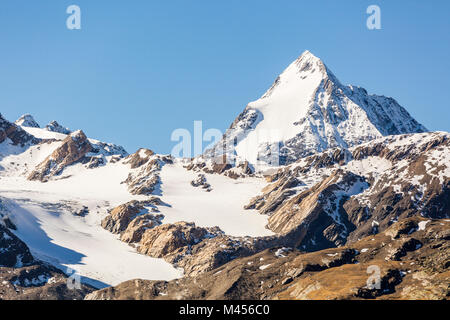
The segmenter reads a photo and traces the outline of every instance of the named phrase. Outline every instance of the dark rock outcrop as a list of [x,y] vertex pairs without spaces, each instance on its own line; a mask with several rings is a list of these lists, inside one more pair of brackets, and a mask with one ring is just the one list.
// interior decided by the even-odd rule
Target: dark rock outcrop
[[60,147],[59,147],[48,157],[40,164],[35,169],[28,177],[29,180],[37,180],[43,182],[47,182],[51,177],[60,175],[65,168],[78,162],[85,158],[86,154],[92,151],[93,147],[86,136],[82,131],[78,131],[68,136],[67,136]]
[[22,146],[22,147],[28,144],[36,144],[40,142],[40,140],[29,134],[24,130],[15,124],[8,121],[0,114],[0,143],[3,143],[7,138],[11,141],[13,145]]
[[9,267],[9,268],[25,266],[31,264],[34,260],[28,248],[25,243],[15,236],[9,229],[5,227],[0,224],[0,267]]
[[291,234],[292,238],[298,239],[298,244],[302,250],[312,251],[341,245],[387,229],[393,222],[416,215],[437,219],[450,217],[450,185],[447,156],[450,152],[450,137],[444,132],[410,135],[392,136],[374,141],[348,150],[336,149],[310,156],[280,170],[267,178],[270,184],[262,190],[262,194],[252,199],[245,208],[256,209],[262,214],[270,215],[268,227],[279,234]]
[[134,195],[160,195],[159,187],[161,183],[160,174],[162,167],[167,164],[172,164],[173,160],[171,156],[156,155],[153,151],[146,149],[141,149],[125,158],[124,163],[129,164],[132,171],[123,183],[127,184],[130,193]]
[[110,214],[103,219],[101,223],[103,228],[115,234],[121,234],[121,240],[130,243],[139,242],[145,230],[149,229],[161,224],[163,216],[155,213],[158,212],[157,205],[165,205],[159,198],[154,197],[146,201],[131,201],[125,204],[119,206],[111,210]]

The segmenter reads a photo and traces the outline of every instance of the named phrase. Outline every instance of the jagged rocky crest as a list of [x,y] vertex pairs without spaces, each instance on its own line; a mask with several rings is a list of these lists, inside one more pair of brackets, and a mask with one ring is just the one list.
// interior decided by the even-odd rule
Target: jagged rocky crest
[[323,62],[307,50],[279,76],[269,90],[258,100],[250,103],[236,119],[225,134],[223,139],[212,149],[207,151],[206,155],[211,158],[225,153],[230,160],[241,162],[247,159],[251,164],[270,165],[291,163],[303,157],[335,147],[348,148],[384,136],[396,134],[423,132],[428,130],[412,118],[410,114],[393,99],[382,96],[371,95],[363,88],[342,85],[339,81]]
[[38,143],[40,140],[29,134],[25,131],[19,126],[8,121],[0,114],[0,143],[6,142],[12,145],[17,146],[21,146],[23,147],[27,145],[34,144]]
[[40,128],[40,126],[35,120],[32,115],[28,114],[24,114],[26,115],[22,115],[19,119],[15,121],[15,124],[19,126],[35,128]]
[[63,134],[71,134],[71,130],[59,124],[57,121],[53,120],[47,126],[46,124],[45,130],[53,132],[55,132]]
[[273,231],[283,234],[295,234],[300,248],[310,251],[341,245],[384,230],[397,221],[416,215],[437,219],[449,218],[450,209],[450,165],[450,137],[448,133],[423,133],[425,134],[390,136],[349,149],[335,149],[304,158],[266,178],[272,183],[264,189],[262,194],[251,200],[247,208],[256,208],[263,214],[270,215],[268,226]]

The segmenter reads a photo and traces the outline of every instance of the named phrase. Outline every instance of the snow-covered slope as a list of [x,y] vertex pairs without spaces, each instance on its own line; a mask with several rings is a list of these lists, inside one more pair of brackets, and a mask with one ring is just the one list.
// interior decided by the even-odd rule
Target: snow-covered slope
[[[157,259],[139,254],[132,248],[119,240],[116,236],[103,229],[99,225],[84,218],[75,216],[70,210],[70,205],[66,208],[62,205],[53,204],[34,200],[17,199],[16,201],[8,201],[8,208],[14,211],[13,221],[17,227],[16,235],[28,245],[34,257],[51,264],[70,274],[67,268],[75,270],[83,277],[82,281],[95,287],[100,288],[116,284],[130,279],[143,278],[151,280],[174,279],[182,276],[182,271],[174,268],[169,264],[161,259]],[[41,201],[45,201],[52,196],[41,192]],[[19,198],[28,194],[20,193]]]
[[[120,241],[120,237],[102,228],[101,222],[115,207],[133,200],[145,201],[157,194],[166,205],[159,208],[163,224],[185,221],[194,222],[200,227],[218,226],[231,236],[260,236],[272,234],[265,226],[268,218],[255,212],[245,211],[242,206],[264,186],[263,178],[243,179],[234,181],[224,176],[214,175],[206,176],[213,188],[209,193],[192,186],[191,182],[197,174],[184,168],[184,161],[154,154],[150,151],[140,150],[129,157],[122,147],[87,138],[81,130],[68,135],[35,127],[17,126],[2,118],[2,124],[5,134],[0,146],[0,219],[10,221],[18,228],[13,232],[27,244],[36,258],[49,263],[66,272],[67,268],[71,268],[81,275],[84,282],[100,287],[111,286],[130,279],[168,280],[181,277],[183,272],[164,260],[137,253],[136,249]],[[160,162],[156,169],[162,180],[154,194],[133,193],[126,181],[130,178],[150,175],[148,169],[153,167]],[[47,163],[51,163],[44,179],[30,179],[31,175]],[[78,158],[79,145],[88,146],[80,160],[67,162]],[[97,158],[106,160],[95,166],[89,165]],[[62,172],[52,172],[61,166]],[[139,186],[142,180],[132,181]]]
[[249,178],[233,180],[222,175],[212,174],[205,174],[205,177],[212,191],[207,192],[203,189],[193,187],[190,183],[198,177],[195,172],[187,171],[178,160],[173,164],[167,164],[162,169],[161,175],[163,200],[171,205],[168,207],[160,207],[161,213],[165,215],[164,223],[171,223],[182,221],[194,222],[198,225],[204,227],[211,227],[218,226],[227,234],[233,236],[262,236],[274,234],[266,228],[267,218],[255,212],[247,212],[244,207],[250,198],[259,193],[266,183],[262,178]]
[[226,133],[225,139],[212,150],[207,151],[206,155],[220,155],[224,148],[230,160],[236,156],[238,160],[246,160],[253,164],[269,164],[273,165],[290,163],[302,157],[334,147],[351,147],[387,135],[428,131],[427,129],[412,118],[394,99],[375,95],[369,95],[366,90],[358,87],[342,85],[339,81],[321,60],[307,50],[283,72],[268,91],[258,100],[250,103],[234,122]]
[[107,160],[104,164],[90,169],[82,161],[65,167],[63,175],[44,183],[27,179],[30,173],[41,163],[61,147],[68,138],[76,140],[82,132],[74,132],[71,136],[34,127],[16,126],[1,118],[5,132],[12,132],[11,137],[7,136],[0,144],[0,208],[2,221],[8,219],[16,227],[15,234],[27,244],[36,258],[52,264],[65,272],[70,268],[77,271],[83,281],[97,287],[103,287],[119,283],[130,279],[141,278],[157,280],[178,278],[183,274],[165,261],[138,254],[136,250],[122,242],[114,235],[103,229],[100,225],[101,219],[108,214],[108,210],[122,203],[135,199],[142,200],[142,196],[134,196],[129,193],[126,185],[122,184],[131,169],[119,160],[128,155],[122,147],[92,139],[87,139],[92,147],[88,157],[102,157]]

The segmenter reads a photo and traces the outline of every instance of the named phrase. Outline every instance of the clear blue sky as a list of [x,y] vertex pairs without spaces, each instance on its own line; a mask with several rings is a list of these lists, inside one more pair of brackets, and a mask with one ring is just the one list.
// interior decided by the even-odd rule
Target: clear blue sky
[[[205,128],[226,129],[247,103],[260,97],[281,71],[306,49],[321,58],[343,83],[363,86],[370,92],[394,97],[419,121],[431,130],[450,131],[449,75],[450,55],[450,1],[372,1],[232,0],[159,1],[153,0],[71,0],[1,0],[0,5],[0,110],[11,121],[25,113],[31,113],[43,125],[54,119],[72,129],[82,129],[91,137],[123,145],[131,153],[143,145],[161,153],[169,153],[174,145],[170,140],[171,132],[178,127],[192,130],[194,120],[203,120]],[[382,30],[369,31],[366,27],[366,8],[371,4],[380,5],[382,15]],[[66,8],[72,4],[80,5],[82,12],[82,29],[70,31],[66,27]]]

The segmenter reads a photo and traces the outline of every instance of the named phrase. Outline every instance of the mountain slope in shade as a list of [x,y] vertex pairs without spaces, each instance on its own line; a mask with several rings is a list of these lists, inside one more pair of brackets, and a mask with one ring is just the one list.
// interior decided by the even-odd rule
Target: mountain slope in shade
[[228,129],[224,138],[215,148],[206,152],[207,155],[223,153],[220,149],[224,149],[228,157],[246,160],[253,164],[261,163],[282,164],[291,163],[303,157],[335,147],[348,148],[387,135],[424,132],[428,130],[412,118],[410,114],[392,98],[368,94],[364,88],[342,85],[324,63],[307,50],[283,72],[268,91],[258,100],[250,103]]
[[15,121],[15,124],[19,126],[36,128],[40,128],[39,124],[36,122],[32,115],[28,114],[24,114],[26,115],[22,115],[19,119]]
[[0,139],[1,151],[0,155],[7,153],[11,149],[15,147],[23,147],[38,143],[40,139],[28,133],[21,127],[8,121],[0,113]]

